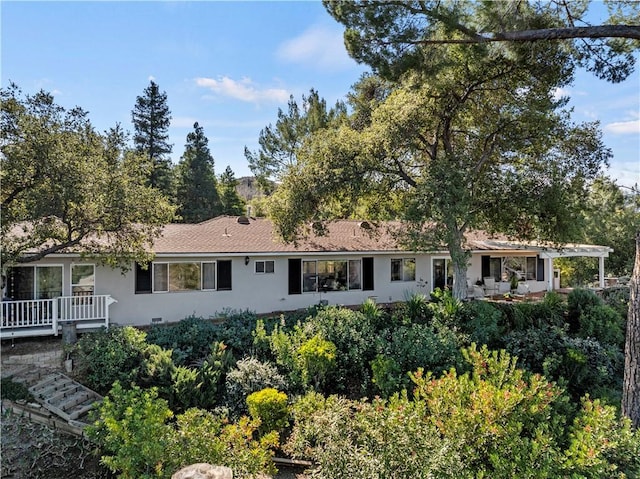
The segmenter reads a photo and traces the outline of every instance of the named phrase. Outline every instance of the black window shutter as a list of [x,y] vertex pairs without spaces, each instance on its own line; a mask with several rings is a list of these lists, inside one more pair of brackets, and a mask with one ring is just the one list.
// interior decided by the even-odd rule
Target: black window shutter
[[217,260],[217,290],[232,290],[232,274],[231,260]]
[[491,259],[489,255],[482,255],[481,258],[481,274],[482,278],[488,277],[492,276],[491,275],[490,261]]
[[545,279],[545,274],[544,259],[541,259],[538,255],[537,257],[537,281],[544,281]]
[[139,263],[135,263],[135,294],[147,294],[152,292],[152,265],[150,262],[147,266],[146,270],[142,268],[142,267]]
[[374,290],[374,257],[363,257],[362,260],[362,272],[363,290],[368,291]]
[[288,295],[298,294],[302,293],[302,259],[288,259]]

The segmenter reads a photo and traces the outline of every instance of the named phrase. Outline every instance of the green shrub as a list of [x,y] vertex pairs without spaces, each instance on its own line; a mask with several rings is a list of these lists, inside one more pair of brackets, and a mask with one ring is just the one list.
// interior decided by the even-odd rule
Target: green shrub
[[143,353],[147,347],[145,340],[146,334],[135,328],[127,326],[125,327],[113,327],[96,332],[83,334],[78,341],[76,351],[76,361],[78,374],[81,378],[90,388],[103,395],[108,392],[115,381],[119,381],[123,384],[129,384],[136,381],[143,361]]
[[491,304],[484,301],[471,301],[463,305],[460,315],[460,325],[462,329],[469,337],[470,341],[480,345],[485,344],[491,348],[499,348],[504,347],[503,335],[504,331],[504,325],[502,312]]
[[384,326],[387,319],[387,315],[374,300],[369,298],[361,305],[360,311],[371,323],[375,329],[380,329]]
[[447,326],[455,326],[459,321],[459,316],[462,310],[463,303],[452,295],[451,291],[447,290],[442,290],[437,288],[431,293],[432,301],[428,305],[433,317],[432,319],[435,324],[439,324]]
[[132,479],[162,477],[168,477],[172,471],[166,471],[166,463],[169,458],[166,453],[170,438],[171,429],[166,422],[174,415],[169,409],[166,401],[158,398],[156,389],[143,390],[136,386],[126,390],[117,381],[94,413],[95,422],[86,428],[87,435],[99,446],[102,454],[101,462],[122,479]]
[[626,318],[628,314],[630,295],[630,286],[616,286],[618,287],[607,288],[602,291],[603,300],[605,304],[615,309],[621,317]]
[[198,380],[197,388],[192,392],[197,399],[197,406],[206,409],[214,407],[222,402],[224,395],[224,385],[227,373],[234,364],[233,356],[224,343],[213,343],[210,352],[198,369],[197,381]]
[[221,322],[217,324],[215,329],[216,335],[216,340],[224,342],[234,355],[240,357],[251,352],[254,340],[252,334],[256,326],[257,321],[257,317],[255,313],[248,310],[243,311],[227,310],[220,315]]
[[236,363],[235,367],[227,373],[225,383],[226,397],[225,402],[234,417],[237,417],[248,412],[246,405],[246,398],[250,394],[266,388],[274,388],[280,390],[287,390],[286,379],[280,374],[275,366],[269,363],[262,362],[254,358],[244,358]]
[[235,424],[229,424],[227,418],[202,410],[193,408],[177,416],[175,422],[169,422],[173,414],[163,399],[158,399],[156,389],[142,390],[136,386],[126,391],[117,383],[94,413],[95,423],[86,429],[88,435],[98,446],[102,455],[101,461],[112,471],[124,479],[153,478],[170,478],[175,471],[189,464],[204,462],[229,465],[233,468],[235,478],[248,478],[260,474],[274,474],[275,470],[272,460],[274,450],[278,445],[277,433],[264,434],[259,441],[254,438],[259,422],[244,418]]
[[432,311],[429,306],[430,302],[428,297],[426,295],[419,293],[412,293],[408,294],[405,294],[405,300],[394,313],[395,323],[397,324],[414,323],[426,323],[431,321],[432,315]]
[[16,382],[11,378],[2,378],[0,384],[0,399],[7,399],[13,401],[22,400],[29,401],[33,401],[33,397],[26,386],[22,383]]
[[571,331],[576,332],[579,328],[579,324],[580,316],[588,311],[592,308],[603,304],[602,300],[591,290],[583,289],[574,289],[569,294],[567,298],[568,307],[567,312],[567,318],[571,328]]
[[217,339],[216,329],[212,322],[195,316],[191,316],[182,320],[176,324],[168,325],[155,325],[150,328],[147,335],[147,341],[173,351],[172,357],[176,365],[189,365],[205,357],[210,352],[210,345]]
[[270,387],[249,395],[246,400],[249,412],[252,418],[260,420],[259,432],[264,435],[272,431],[280,431],[288,425],[289,419],[288,399],[286,394]]
[[299,347],[297,352],[302,373],[302,378],[305,386],[312,385],[317,390],[323,385],[328,375],[332,372],[335,367],[336,359],[336,347],[332,342],[324,340],[318,333],[305,342]]
[[376,356],[375,339],[376,332],[370,320],[361,312],[339,307],[328,307],[319,311],[316,317],[309,319],[305,327],[308,332],[306,340],[316,334],[336,345],[336,364],[335,369],[330,379],[332,386],[328,392],[338,392],[345,393],[351,396],[357,396],[363,393],[368,389],[370,381],[370,374],[369,363]]
[[196,407],[199,403],[199,394],[196,394],[199,386],[198,370],[184,366],[177,366],[174,371],[172,378],[172,393],[170,399],[170,405],[173,411],[183,411],[192,407]]
[[460,366],[462,362],[456,335],[450,330],[443,327],[437,332],[432,326],[424,324],[412,324],[392,329],[388,337],[380,337],[377,342],[379,355],[371,363],[374,384],[382,395],[387,397],[394,392],[409,387],[410,383],[408,373],[419,368],[423,368],[438,374],[452,367]]
[[566,459],[563,463],[564,477],[577,477],[589,479],[610,478],[631,478],[640,477],[640,434],[632,432],[629,419],[618,420],[615,407],[602,405],[598,400],[591,400],[585,397],[582,401],[582,408],[571,426],[569,434],[569,444],[564,454]]
[[615,345],[621,349],[624,347],[626,320],[613,308],[606,305],[597,305],[583,312],[579,318],[579,329],[577,334],[581,337],[586,338],[596,338],[600,343]]
[[140,386],[147,387],[157,387],[159,391],[160,396],[166,399],[170,398],[173,381],[173,377],[175,370],[175,366],[172,359],[172,350],[166,350],[155,344],[149,344],[143,349],[137,382]]
[[278,445],[277,433],[265,434],[258,440],[253,439],[259,422],[250,420],[245,417],[235,424],[229,424],[226,418],[201,409],[189,409],[183,414],[177,416],[175,431],[167,448],[166,455],[171,462],[173,471],[190,464],[206,462],[210,464],[227,465],[233,468],[233,478],[252,478],[262,474],[272,475],[276,473],[272,458]]

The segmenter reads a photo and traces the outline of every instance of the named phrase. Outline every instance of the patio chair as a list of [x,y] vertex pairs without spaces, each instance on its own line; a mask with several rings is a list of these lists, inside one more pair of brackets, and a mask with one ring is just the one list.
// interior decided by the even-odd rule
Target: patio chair
[[495,278],[491,277],[487,277],[483,278],[485,295],[486,294],[490,296],[494,295],[498,292],[496,283]]

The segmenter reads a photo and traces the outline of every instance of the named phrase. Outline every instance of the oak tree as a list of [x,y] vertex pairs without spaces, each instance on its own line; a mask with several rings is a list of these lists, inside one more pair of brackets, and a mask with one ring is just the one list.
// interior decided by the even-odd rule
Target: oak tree
[[55,103],[52,95],[43,91],[30,95],[24,95],[17,85],[13,84],[0,91],[2,139],[0,165],[2,222],[0,228],[3,265],[32,262],[54,253],[72,251],[98,258],[102,263],[127,269],[133,261],[149,261],[152,240],[161,233],[161,226],[171,221],[174,210],[158,190],[149,187],[146,183],[148,173],[146,160],[126,147],[126,136],[119,125],[104,134],[96,132],[89,120],[86,112],[78,107],[68,110]]

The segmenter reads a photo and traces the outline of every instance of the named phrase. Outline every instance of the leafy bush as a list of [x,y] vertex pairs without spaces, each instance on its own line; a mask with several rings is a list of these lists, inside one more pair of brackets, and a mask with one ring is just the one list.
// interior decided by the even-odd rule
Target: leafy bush
[[233,354],[239,357],[250,352],[253,345],[253,331],[256,327],[257,317],[254,313],[248,310],[242,311],[226,310],[220,316],[221,322],[217,324],[215,329],[217,341],[223,341],[230,349]]
[[0,384],[0,398],[14,401],[19,400],[33,401],[33,397],[26,386],[22,383],[16,382],[11,379],[13,378],[2,378]]
[[141,362],[138,375],[137,382],[140,386],[147,387],[153,386],[159,388],[159,394],[165,398],[170,398],[173,381],[173,377],[175,370],[175,366],[172,359],[172,350],[166,350],[155,344],[147,344],[142,352]]
[[173,351],[173,360],[176,365],[188,365],[200,360],[208,354],[210,350],[210,346],[217,338],[216,326],[210,321],[195,316],[191,316],[182,320],[176,324],[168,325],[155,325],[150,328],[147,335],[147,341]]
[[225,418],[201,409],[189,409],[183,414],[177,416],[175,433],[171,435],[166,455],[170,460],[174,471],[189,464],[202,463],[229,465],[233,470],[233,478],[252,478],[262,474],[275,474],[275,468],[272,459],[275,449],[278,445],[277,433],[264,435],[258,440],[253,439],[259,423],[244,417],[235,424],[229,424]]
[[403,324],[406,323],[426,323],[430,321],[432,317],[432,312],[429,306],[430,302],[428,297],[426,295],[418,293],[405,294],[405,300],[394,313],[395,323]]
[[119,381],[123,384],[129,384],[136,381],[138,376],[140,367],[143,361],[143,353],[147,346],[145,341],[146,333],[130,326],[125,327],[113,327],[96,332],[83,334],[78,341],[76,351],[77,357],[76,361],[78,374],[85,383],[91,388],[103,395],[108,392],[115,381]]
[[379,353],[371,364],[373,375],[373,382],[383,396],[387,397],[393,393],[411,385],[408,373],[419,368],[423,368],[438,374],[452,367],[460,366],[462,362],[456,335],[448,329],[443,327],[437,332],[432,326],[424,324],[412,324],[392,329],[388,337],[378,339],[377,344]]
[[433,323],[449,326],[455,326],[458,322],[459,316],[462,310],[463,303],[452,295],[451,291],[447,290],[442,290],[437,287],[431,295],[433,301],[427,305],[428,306],[433,316]]
[[259,431],[264,435],[272,431],[280,431],[288,425],[289,419],[289,411],[287,403],[288,399],[286,394],[270,387],[251,394],[247,397],[246,401],[250,415],[254,419],[260,419]]
[[286,379],[278,372],[276,367],[270,363],[262,362],[254,358],[244,358],[236,363],[235,367],[228,372],[226,376],[225,386],[226,392],[226,405],[235,417],[249,412],[246,406],[246,399],[248,395],[266,388],[274,388],[280,390],[286,390]]
[[89,438],[96,442],[102,453],[101,462],[122,479],[131,479],[161,477],[167,477],[166,462],[169,458],[165,452],[170,441],[170,430],[165,422],[174,415],[169,409],[166,401],[158,398],[156,389],[143,390],[136,386],[125,390],[117,381],[94,413],[94,424],[85,428]]
[[609,306],[605,305],[598,305],[588,309],[581,314],[579,318],[579,325],[578,336],[585,338],[594,338],[604,344],[609,344],[614,345],[622,349],[624,347],[626,320],[616,310]]
[[305,326],[309,331],[307,339],[316,334],[336,345],[336,366],[331,378],[333,385],[332,391],[345,393],[355,396],[366,391],[369,385],[370,379],[369,363],[375,356],[375,329],[369,319],[361,312],[339,307],[328,307],[319,311],[316,317],[310,318]]
[[413,377],[416,387],[413,401],[405,394],[392,396],[389,400],[354,401],[334,396],[325,398],[316,393],[307,394],[292,406],[293,429],[283,449],[295,457],[314,459],[318,464],[317,477],[334,479],[351,478],[425,477],[456,478],[488,477],[502,479],[518,477],[541,478],[574,477],[637,477],[640,472],[640,436],[629,428],[629,420],[616,420],[615,409],[587,399],[576,414],[565,407],[566,399],[561,389],[541,376],[516,368],[516,359],[503,352],[491,352],[485,347],[480,350],[472,347],[463,351],[471,371],[462,375],[453,370],[438,377],[418,371]]
[[233,356],[224,343],[215,343],[211,345],[211,350],[198,369],[197,379],[198,383],[196,389],[191,393],[195,396],[197,406],[205,409],[212,408],[222,402],[223,398],[226,375],[234,363]]
[[318,333],[305,342],[299,347],[297,352],[300,363],[300,367],[303,381],[306,386],[312,384],[317,391],[323,385],[329,373],[333,371],[336,361],[336,347],[332,342],[324,340]]
[[94,414],[95,423],[86,429],[88,435],[98,446],[102,454],[102,462],[113,472],[123,479],[153,478],[168,478],[177,470],[187,465],[202,462],[232,465],[235,478],[252,477],[260,473],[275,473],[272,460],[273,450],[278,446],[277,433],[266,434],[258,441],[253,439],[259,423],[245,417],[236,424],[229,424],[226,418],[206,411],[193,408],[176,417],[175,423],[169,421],[173,415],[165,400],[158,398],[156,389],[142,390],[136,386],[126,391],[117,382]]
[[630,295],[630,286],[619,286],[617,287],[607,288],[602,291],[603,300],[605,304],[615,309],[619,313],[621,317],[626,318],[628,314]]
[[199,386],[198,370],[184,366],[177,366],[172,377],[172,393],[169,400],[172,410],[177,411],[183,411],[192,407],[197,407],[200,398],[197,393]]
[[567,298],[568,307],[567,311],[568,315],[568,321],[572,331],[577,331],[579,328],[579,324],[580,316],[587,312],[592,308],[603,304],[602,300],[591,290],[583,289],[574,289],[569,294]]
[[480,301],[472,301],[464,304],[460,313],[460,325],[462,329],[469,337],[470,341],[480,345],[485,344],[491,348],[497,348],[504,347],[503,335],[504,329],[503,316],[501,311],[488,302]]
[[619,387],[622,376],[623,358],[621,350],[614,346],[601,345],[596,339],[571,338],[564,329],[554,327],[544,327],[515,332],[506,337],[506,348],[509,353],[518,357],[519,365],[533,372],[544,374],[551,380],[560,381],[566,386],[572,397],[576,400],[586,393],[610,395],[611,390]]

